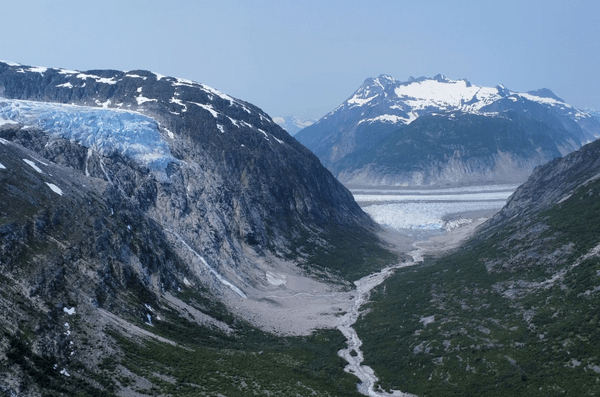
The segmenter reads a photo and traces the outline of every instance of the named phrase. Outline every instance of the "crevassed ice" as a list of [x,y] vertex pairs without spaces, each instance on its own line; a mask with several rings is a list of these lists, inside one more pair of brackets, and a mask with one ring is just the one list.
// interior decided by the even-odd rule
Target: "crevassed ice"
[[90,148],[105,156],[117,153],[133,159],[154,171],[164,171],[169,163],[178,161],[172,156],[168,145],[159,132],[159,124],[151,118],[134,112],[114,109],[105,109],[72,105],[18,100],[0,99],[0,119],[9,120],[27,125],[33,125],[59,137],[76,141],[85,147]]
[[503,200],[496,201],[464,202],[445,203],[433,202],[421,202],[417,203],[413,202],[372,205],[362,209],[371,216],[374,221],[382,225],[395,229],[442,229],[446,223],[443,218],[447,215],[470,211],[487,210],[499,210],[507,202]]

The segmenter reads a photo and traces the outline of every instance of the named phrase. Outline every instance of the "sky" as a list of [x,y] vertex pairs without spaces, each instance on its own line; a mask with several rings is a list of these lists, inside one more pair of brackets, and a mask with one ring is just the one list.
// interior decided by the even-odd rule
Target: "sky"
[[197,0],[0,0],[2,15],[0,26],[0,59],[29,65],[81,70],[106,69],[129,70],[143,69],[200,82],[260,107],[270,115],[319,119],[350,97],[367,78],[387,74],[402,82],[412,77],[442,75],[452,79],[467,79],[473,84],[485,86],[503,85],[517,93],[546,87],[575,107],[600,110],[600,2],[596,0],[462,0],[458,1],[424,0],[339,1],[335,0],[218,0],[213,1]]

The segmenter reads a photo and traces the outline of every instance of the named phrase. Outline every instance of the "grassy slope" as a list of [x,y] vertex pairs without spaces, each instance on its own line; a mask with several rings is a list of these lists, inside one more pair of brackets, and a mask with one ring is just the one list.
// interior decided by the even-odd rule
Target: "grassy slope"
[[[515,223],[507,225],[488,240],[473,243],[464,249],[441,259],[431,259],[418,268],[402,269],[373,293],[369,313],[359,320],[358,333],[363,340],[366,363],[374,368],[383,387],[410,392],[422,396],[476,395],[501,396],[597,395],[600,391],[600,260],[597,256],[581,261],[576,260],[600,243],[600,180],[579,189],[570,199],[538,215],[529,230],[542,229],[538,242],[516,241],[509,238],[522,231]],[[543,288],[531,283],[546,281],[560,270],[564,271],[564,278]],[[486,263],[500,264],[491,272],[486,269]],[[513,263],[511,270],[502,269],[501,263]]]
[[[236,322],[234,334],[229,335],[196,325],[172,313],[163,312],[163,321],[156,321],[153,327],[145,326],[148,330],[177,342],[178,347],[154,341],[133,341],[116,333],[111,333],[125,353],[114,364],[115,374],[120,384],[132,386],[134,390],[147,394],[184,396],[211,395],[241,396],[252,395],[304,395],[356,396],[356,379],[343,372],[344,362],[336,354],[345,341],[338,331],[321,331],[306,337],[277,337],[263,332],[243,323]],[[150,380],[154,384],[150,387],[136,387],[135,376],[120,376],[116,364],[120,364],[136,375]]]

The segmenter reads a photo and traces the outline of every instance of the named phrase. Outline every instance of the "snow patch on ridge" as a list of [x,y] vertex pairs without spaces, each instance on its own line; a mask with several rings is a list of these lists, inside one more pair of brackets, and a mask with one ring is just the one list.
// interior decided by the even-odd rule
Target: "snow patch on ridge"
[[63,195],[63,193],[61,189],[59,187],[52,183],[45,182],[50,188],[52,191],[61,196]]
[[268,271],[267,270],[265,275],[267,280],[269,284],[276,286],[282,286],[286,285],[287,281],[286,276]]
[[199,103],[193,102],[189,102],[200,107],[210,112],[214,118],[218,118],[218,114],[216,110],[210,105],[206,105]]
[[433,107],[445,110],[460,109],[473,112],[500,98],[497,88],[482,87],[468,84],[465,80],[440,82],[436,80],[424,80],[422,81],[400,86],[395,89],[395,94],[414,110],[425,110]]
[[32,72],[34,72],[42,74],[47,71],[47,68],[43,67],[32,67],[28,69],[27,70],[27,71]]
[[138,105],[141,105],[146,102],[157,102],[157,99],[152,99],[145,97],[141,95],[135,98],[137,102]]
[[118,81],[113,78],[103,78],[99,76],[95,75],[88,74],[82,73],[80,73],[75,77],[82,80],[92,79],[96,81],[98,83],[110,84],[112,85],[117,83]]
[[0,61],[1,62],[7,64],[9,66],[15,67],[22,66],[22,65],[18,63],[12,62],[1,60]]
[[37,166],[33,161],[26,159],[24,159],[22,160],[36,171],[39,173],[43,173],[43,171],[38,167]]
[[368,98],[361,98],[358,96],[354,96],[350,99],[346,102],[351,105],[355,105],[362,106],[368,103],[378,96],[376,95],[373,96]]

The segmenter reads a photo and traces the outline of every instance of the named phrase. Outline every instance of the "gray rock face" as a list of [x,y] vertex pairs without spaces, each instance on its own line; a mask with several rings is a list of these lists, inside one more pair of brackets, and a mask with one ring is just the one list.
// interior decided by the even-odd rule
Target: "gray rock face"
[[[269,286],[265,269],[273,263],[284,263],[300,275],[304,272],[293,265],[309,266],[308,259],[318,255],[321,276],[340,282],[345,261],[334,270],[326,264],[329,252],[350,241],[374,240],[355,249],[373,258],[376,226],[354,201],[350,193],[320,163],[318,159],[256,107],[198,83],[142,71],[72,71],[31,67],[0,62],[0,307],[0,363],[8,362],[9,370],[0,369],[0,387],[6,394],[41,395],[45,389],[71,396],[84,385],[90,393],[98,392],[94,375],[105,359],[123,353],[109,333],[139,337],[153,335],[146,329],[160,323],[192,322],[209,337],[228,339],[240,322],[230,307],[248,294]],[[68,382],[70,368],[78,368],[78,378],[86,382]]]
[[465,80],[451,80],[439,75],[431,79],[422,78],[401,82],[383,74],[377,78],[370,78],[344,103],[313,125],[296,134],[297,139],[311,149],[342,182],[349,184],[384,185],[458,185],[480,183],[522,183],[535,167],[577,149],[582,145],[600,136],[600,122],[588,113],[575,109],[546,89],[522,93],[511,92],[501,85],[493,88],[476,86]]
[[[319,233],[333,226],[354,230],[363,226],[372,227],[372,223],[353,200],[349,192],[324,169],[312,154],[273,122],[270,117],[252,105],[232,98],[209,87],[186,80],[166,77],[145,71],[122,72],[105,70],[81,72],[0,64],[0,92],[3,98],[36,101],[36,105],[4,103],[3,118],[18,122],[17,127],[4,130],[2,137],[35,151],[43,158],[107,182],[137,208],[166,230],[180,243],[184,242],[206,260],[209,266],[230,277],[243,289],[247,271],[244,250],[250,249],[258,253],[292,254],[288,248],[295,237],[306,231]],[[67,110],[32,110],[39,102],[70,105]],[[140,123],[156,123],[148,127],[154,138],[133,137]],[[108,115],[84,114],[90,108],[111,111]],[[130,131],[125,127],[120,135],[113,132],[126,122],[135,124]],[[130,114],[147,117],[150,121],[129,120]],[[144,162],[145,158],[159,156],[162,162]],[[117,119],[117,128],[102,127]],[[93,123],[93,130],[77,134],[72,131],[82,131]],[[153,151],[158,145],[166,146],[160,153]],[[83,118],[85,122],[78,125],[74,119]],[[22,109],[15,117],[16,108]]]

